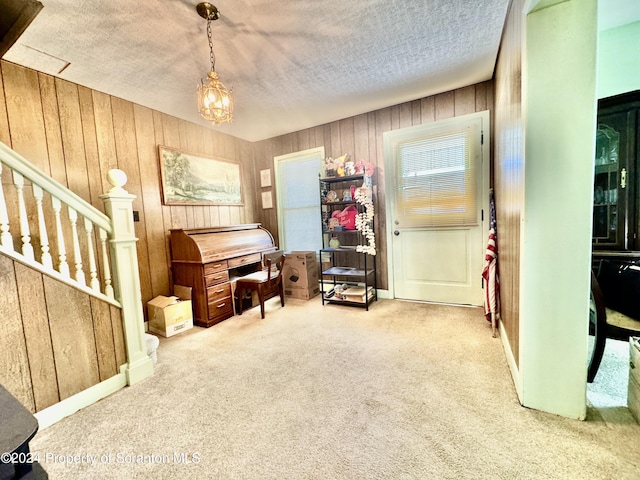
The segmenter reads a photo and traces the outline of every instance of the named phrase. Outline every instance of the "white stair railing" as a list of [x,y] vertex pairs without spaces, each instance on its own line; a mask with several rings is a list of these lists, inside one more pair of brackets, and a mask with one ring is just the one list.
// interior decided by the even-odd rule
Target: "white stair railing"
[[[44,174],[6,145],[0,143],[0,250],[65,282],[99,297],[105,297],[111,302],[119,306],[111,286],[109,255],[104,238],[112,237],[113,229],[110,218],[59,183]],[[69,268],[66,245],[71,245],[73,270]],[[101,249],[100,262],[96,258],[96,241]],[[87,276],[90,280],[88,287],[86,280]],[[55,258],[51,255],[52,245]],[[102,269],[98,271],[99,262]],[[84,229],[84,235],[79,231]]]
[[[134,228],[132,202],[135,197],[122,188],[126,182],[126,174],[119,170],[111,170],[106,177],[112,186],[110,191],[100,196],[105,206],[106,215],[76,194],[43,173],[12,149],[0,142],[0,252],[79,289],[121,308],[128,363],[121,368],[130,385],[153,374],[153,363],[146,353],[144,338],[144,323]],[[72,246],[71,259],[67,255],[67,246]]]

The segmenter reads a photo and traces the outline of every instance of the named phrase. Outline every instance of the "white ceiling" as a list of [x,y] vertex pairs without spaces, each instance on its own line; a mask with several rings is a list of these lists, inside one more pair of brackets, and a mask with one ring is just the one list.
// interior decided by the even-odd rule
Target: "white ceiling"
[[636,0],[598,0],[598,28],[601,31],[617,27],[640,20],[640,1]]
[[[223,82],[235,92],[235,122],[214,127],[225,133],[253,142],[490,79],[492,76],[509,0],[213,0],[222,17],[212,23],[216,68]],[[210,68],[206,23],[196,12],[197,0],[41,0],[45,7],[3,59],[193,122],[208,125],[196,115],[195,86]],[[637,4],[638,0],[605,0]]]

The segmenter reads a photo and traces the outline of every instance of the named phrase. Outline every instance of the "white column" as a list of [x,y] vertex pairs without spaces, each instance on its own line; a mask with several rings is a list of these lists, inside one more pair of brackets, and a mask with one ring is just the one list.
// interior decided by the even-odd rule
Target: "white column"
[[127,384],[132,385],[152,375],[153,371],[153,364],[146,352],[146,346],[144,336],[144,319],[142,303],[136,246],[137,239],[134,231],[132,203],[135,197],[122,188],[127,180],[126,174],[120,170],[110,170],[108,174],[108,180],[112,187],[108,193],[101,196],[105,205],[105,212],[111,219],[113,232],[109,241],[111,249],[111,256],[113,263],[113,273],[117,300],[122,304],[123,325],[128,363],[122,367],[127,377]]
[[539,9],[526,15],[526,34],[523,52],[523,120],[525,127],[524,214],[521,222],[519,331],[520,349],[519,367],[522,384],[522,402],[524,406],[567,417],[584,419],[586,415],[586,385],[588,354],[588,332],[591,250],[591,235],[596,112],[597,0],[564,1],[554,0],[553,5],[548,1],[540,2]]

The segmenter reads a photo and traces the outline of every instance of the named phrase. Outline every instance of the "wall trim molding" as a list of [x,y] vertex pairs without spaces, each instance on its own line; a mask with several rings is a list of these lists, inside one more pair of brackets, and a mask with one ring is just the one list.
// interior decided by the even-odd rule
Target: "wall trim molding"
[[503,347],[508,367],[509,367],[519,401],[521,405],[523,404],[522,385],[522,381],[519,368],[513,355],[513,350],[511,347],[507,333],[502,322],[499,322],[499,332]]
[[66,417],[71,415],[81,409],[93,404],[119,390],[127,385],[127,378],[125,373],[119,373],[108,379],[103,381],[34,414],[39,424],[39,429],[42,430],[56,423]]

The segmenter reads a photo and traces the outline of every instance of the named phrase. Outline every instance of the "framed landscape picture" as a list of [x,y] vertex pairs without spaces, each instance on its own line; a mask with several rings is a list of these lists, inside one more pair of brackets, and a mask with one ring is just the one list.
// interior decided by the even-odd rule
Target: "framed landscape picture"
[[158,146],[158,151],[160,167],[163,201],[164,205],[243,205],[242,176],[241,167],[239,163],[226,160],[183,152],[179,150],[163,146]]

